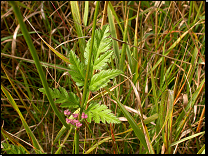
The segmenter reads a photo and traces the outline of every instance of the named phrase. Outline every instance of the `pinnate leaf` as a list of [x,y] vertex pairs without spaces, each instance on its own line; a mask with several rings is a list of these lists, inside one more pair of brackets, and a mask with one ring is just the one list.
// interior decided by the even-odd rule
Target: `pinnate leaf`
[[[52,96],[52,98],[56,98],[55,103],[62,103],[60,107],[72,107],[77,108],[79,105],[79,100],[78,96],[76,96],[73,92],[69,92],[69,93],[64,89],[66,88],[60,87],[59,86],[59,90],[55,88],[53,88],[53,91],[50,87],[49,90]],[[45,89],[43,88],[41,88],[38,90],[44,94],[46,94]]]
[[69,54],[69,60],[71,64],[70,63],[69,67],[71,70],[70,69],[69,73],[74,81],[75,81],[77,86],[82,86],[84,85],[85,73],[86,75],[85,70],[85,65],[81,62],[80,62],[79,58],[77,58],[76,54],[71,50]]
[[105,70],[101,71],[98,73],[92,76],[92,77],[89,89],[92,91],[97,91],[97,90],[106,86],[107,86],[107,84],[110,80],[111,79],[115,78],[117,76],[122,73],[123,73],[122,71],[114,69],[111,70],[110,68],[109,70]]
[[111,51],[108,51],[100,56],[97,60],[96,58],[93,68],[94,69],[101,70],[102,69],[107,65],[107,61],[108,63],[111,56],[113,53],[112,49]]
[[95,123],[100,123],[101,120],[104,123],[120,123],[120,120],[111,112],[112,111],[108,109],[106,105],[100,105],[96,103],[93,104],[90,104],[90,105],[87,110],[86,114],[88,115],[87,121],[91,123],[91,122],[93,119]]
[[[101,31],[101,29],[98,29],[95,31],[95,35],[93,47],[93,58],[92,65],[94,62],[94,66],[96,66],[92,68],[94,69],[99,69],[99,70],[103,69],[104,66],[106,66],[109,59],[112,54],[112,52],[107,51],[111,48],[112,44],[112,40],[113,39],[109,38],[110,33],[109,32],[109,25],[104,25]],[[91,41],[91,39],[89,39],[85,49],[84,58],[85,56],[85,65],[87,65],[88,64],[89,52]]]
[[111,38],[108,38],[109,34],[110,36],[109,29],[109,25],[104,25],[102,29],[101,31],[101,29],[97,29],[95,32],[95,41],[94,46],[96,51],[93,53],[95,57],[95,61],[97,59],[100,54],[107,51],[112,45]]

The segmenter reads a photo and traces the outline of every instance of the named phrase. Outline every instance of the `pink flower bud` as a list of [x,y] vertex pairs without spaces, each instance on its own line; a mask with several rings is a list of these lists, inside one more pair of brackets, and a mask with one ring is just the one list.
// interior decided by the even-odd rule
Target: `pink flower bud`
[[70,123],[74,120],[66,118],[67,125],[68,124]]
[[78,123],[80,121],[76,120],[73,120],[74,123]]
[[72,118],[70,123],[73,125],[75,124],[73,119]]
[[88,118],[87,114],[86,114],[83,112],[81,117],[84,119]]
[[71,115],[69,114],[71,113],[68,109],[64,111],[64,115],[66,116]]
[[77,129],[78,128],[82,126],[83,125],[79,122],[77,123],[76,124]]
[[78,117],[78,114],[72,114],[74,118]]

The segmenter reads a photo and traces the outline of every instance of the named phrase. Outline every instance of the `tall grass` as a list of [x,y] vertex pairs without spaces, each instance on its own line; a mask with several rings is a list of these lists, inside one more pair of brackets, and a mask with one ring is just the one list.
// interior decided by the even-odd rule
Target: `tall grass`
[[[2,154],[17,153],[27,153],[72,154],[76,153],[97,154],[138,154],[143,153],[188,154],[205,153],[205,59],[205,1],[143,1],[139,2],[133,1],[107,1],[98,3],[93,1],[85,2],[46,2],[37,1],[11,2],[1,1],[1,74],[1,99],[2,103],[1,108],[1,136]],[[71,48],[82,62],[85,58],[84,55],[87,41],[91,38],[91,50],[93,50],[94,30],[102,27],[106,24],[110,26],[113,54],[106,69],[118,69],[125,73],[113,79],[106,87],[94,92],[89,91],[88,79],[97,72],[91,74],[90,59],[84,87],[78,87],[69,73],[69,55]],[[50,92],[50,88],[58,88],[63,87],[69,92],[75,93],[82,99],[81,106],[87,105],[93,101],[108,106],[120,120],[121,124],[94,123],[84,122],[78,131],[65,122],[63,115],[64,109],[54,102]],[[41,93],[38,89],[44,87],[47,95]],[[84,110],[76,110],[77,113]]]

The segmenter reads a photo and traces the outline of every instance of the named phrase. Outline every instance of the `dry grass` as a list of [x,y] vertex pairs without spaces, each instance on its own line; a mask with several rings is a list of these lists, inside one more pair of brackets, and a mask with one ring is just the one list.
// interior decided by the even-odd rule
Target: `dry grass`
[[[194,136],[194,134],[205,131],[205,44],[205,1],[151,1],[143,1],[139,2],[133,1],[115,1],[107,2],[101,1],[97,18],[96,28],[100,28],[106,24],[110,25],[111,36],[113,40],[113,49],[115,53],[108,68],[122,70],[125,74],[109,84],[108,88],[120,84],[113,92],[115,96],[126,108],[143,131],[147,130],[150,143],[156,153],[195,154],[202,151],[205,144],[205,135]],[[42,86],[38,72],[11,6],[7,1],[1,1],[1,84],[10,93],[45,153],[55,153],[61,144],[65,142],[60,153],[65,154],[74,153],[74,130],[70,133],[68,139],[66,131],[57,143],[53,143],[63,124],[59,121],[49,103],[47,97],[38,91]],[[80,17],[80,24],[73,17],[72,6],[69,2],[31,1],[24,1],[20,7],[21,14],[26,16],[32,25],[46,42],[67,58],[70,49],[74,50],[79,58],[84,59],[83,54],[86,42],[91,37],[95,7],[95,2],[78,1],[78,6]],[[85,124],[79,132],[80,142],[80,153],[90,152],[96,154],[110,153],[127,154],[150,153],[142,145],[129,124],[124,115],[111,95],[106,94],[95,100],[108,106],[122,122],[121,124]],[[27,22],[25,22],[44,70],[50,88],[63,87],[69,91],[77,92],[77,87],[67,72],[67,63],[58,57],[38,36]],[[21,146],[27,149],[29,153],[35,153],[33,145],[26,132],[18,114],[9,101],[6,95],[2,91],[1,96],[1,122],[2,126],[1,137],[1,143]],[[21,150],[11,146],[9,150],[1,153],[17,152]],[[142,126],[139,110],[143,116],[145,126]],[[172,144],[187,137],[187,140],[172,146]],[[89,99],[99,93],[91,93]],[[60,112],[64,111],[57,105]]]

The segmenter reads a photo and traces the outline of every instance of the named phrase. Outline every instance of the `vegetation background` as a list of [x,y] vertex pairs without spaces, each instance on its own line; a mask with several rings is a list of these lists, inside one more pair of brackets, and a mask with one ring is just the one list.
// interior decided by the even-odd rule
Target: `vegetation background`
[[[113,44],[112,49],[114,53],[109,64],[108,68],[121,70],[125,73],[114,79],[109,83],[107,88],[116,87],[113,93],[118,100],[114,100],[110,94],[103,95],[98,101],[106,105],[120,120],[121,124],[87,123],[79,130],[79,152],[99,154],[108,153],[128,154],[149,153],[170,153],[186,154],[205,153],[205,86],[205,1],[101,1],[99,5],[95,28],[102,28],[105,24],[109,25]],[[46,96],[39,91],[43,86],[32,56],[21,30],[12,5],[6,1],[1,1],[1,112],[1,154],[10,153],[58,153],[67,154],[74,153],[74,137],[75,131],[65,131],[59,136],[63,125],[55,114]],[[86,42],[91,38],[96,2],[92,1],[67,2],[63,1],[25,1],[17,3],[23,17],[25,16],[44,40],[66,58],[71,48],[82,60]],[[77,87],[68,74],[67,63],[45,44],[24,18],[26,26],[36,50],[50,88],[64,87],[66,90],[76,92]],[[144,145],[131,126],[129,121],[118,106],[118,101],[123,104],[146,137],[144,141],[148,149]],[[101,88],[99,92],[94,92],[90,95],[89,99],[103,91]],[[57,105],[58,111],[63,112],[62,108]],[[36,146],[40,150],[35,150]]]

